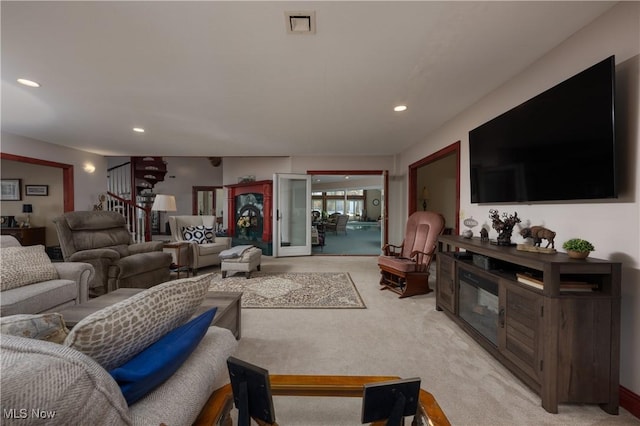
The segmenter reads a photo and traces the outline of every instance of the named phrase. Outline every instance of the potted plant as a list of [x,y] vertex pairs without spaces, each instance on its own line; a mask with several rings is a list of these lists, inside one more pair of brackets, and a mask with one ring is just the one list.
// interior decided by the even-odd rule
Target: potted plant
[[572,239],[568,240],[563,243],[563,249],[567,250],[568,257],[579,259],[583,259],[587,257],[591,251],[595,250],[594,246],[590,242],[586,240],[577,238]]

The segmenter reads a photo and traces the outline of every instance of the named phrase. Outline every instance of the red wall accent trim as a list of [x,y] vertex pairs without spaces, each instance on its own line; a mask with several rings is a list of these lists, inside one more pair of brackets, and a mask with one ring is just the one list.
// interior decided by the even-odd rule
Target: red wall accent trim
[[[461,141],[458,141],[448,146],[443,148],[436,152],[413,163],[408,166],[408,191],[408,216],[419,209],[416,202],[417,186],[417,174],[419,168],[452,154],[456,154],[456,194],[460,195],[460,153]],[[458,195],[456,198],[456,218],[460,217],[460,200]],[[457,220],[455,221],[453,235],[459,235],[459,224]]]
[[623,386],[620,386],[619,389],[620,402],[620,406],[628,411],[633,415],[638,418],[640,418],[640,395],[636,394]]
[[14,161],[51,167],[61,168],[63,173],[63,208],[64,212],[69,212],[74,210],[74,166],[70,164],[61,163],[45,160],[11,154],[0,152],[0,159]]

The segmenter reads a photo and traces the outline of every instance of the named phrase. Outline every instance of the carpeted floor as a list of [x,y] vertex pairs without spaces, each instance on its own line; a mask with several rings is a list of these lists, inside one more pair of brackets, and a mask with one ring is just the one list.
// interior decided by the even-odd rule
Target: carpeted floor
[[[393,375],[404,378],[417,377],[422,378],[422,387],[432,393],[453,425],[470,426],[605,426],[640,425],[640,421],[621,407],[619,416],[610,416],[594,404],[560,404],[558,415],[547,413],[541,406],[540,397],[514,376],[444,314],[435,310],[435,292],[400,300],[397,294],[379,290],[379,273],[374,256],[314,256],[290,258],[275,258],[263,256],[262,271],[271,272],[348,271],[368,309],[245,309],[242,313],[242,335],[236,357],[269,370],[273,374]],[[274,397],[276,419],[282,426],[354,426],[360,424],[361,398]]]
[[220,273],[214,275],[210,289],[218,291],[243,291],[242,308],[366,308],[348,273],[340,272],[330,272],[318,273],[274,272],[258,271],[252,273],[248,280],[243,273],[222,278]]

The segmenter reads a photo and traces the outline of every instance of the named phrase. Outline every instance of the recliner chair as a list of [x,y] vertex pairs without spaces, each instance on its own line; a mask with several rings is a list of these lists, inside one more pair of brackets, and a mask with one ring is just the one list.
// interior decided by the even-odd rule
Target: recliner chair
[[98,296],[123,287],[138,288],[148,288],[160,283],[169,281],[172,258],[170,254],[163,252],[163,242],[155,241],[140,243],[133,243],[131,234],[127,228],[125,217],[114,211],[76,211],[65,213],[54,220],[64,260],[68,262],[84,262],[92,264],[95,270],[95,275],[89,285],[91,296]]

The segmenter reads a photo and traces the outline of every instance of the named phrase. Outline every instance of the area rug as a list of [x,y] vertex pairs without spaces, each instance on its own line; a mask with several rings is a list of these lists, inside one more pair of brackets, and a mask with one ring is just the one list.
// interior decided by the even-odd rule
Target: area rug
[[223,279],[219,273],[214,274],[209,290],[222,291],[234,291],[243,292],[242,301],[242,308],[366,308],[359,294],[348,273],[339,272],[319,273],[271,273],[263,271],[252,272],[249,279],[245,278],[244,274],[240,273]]

